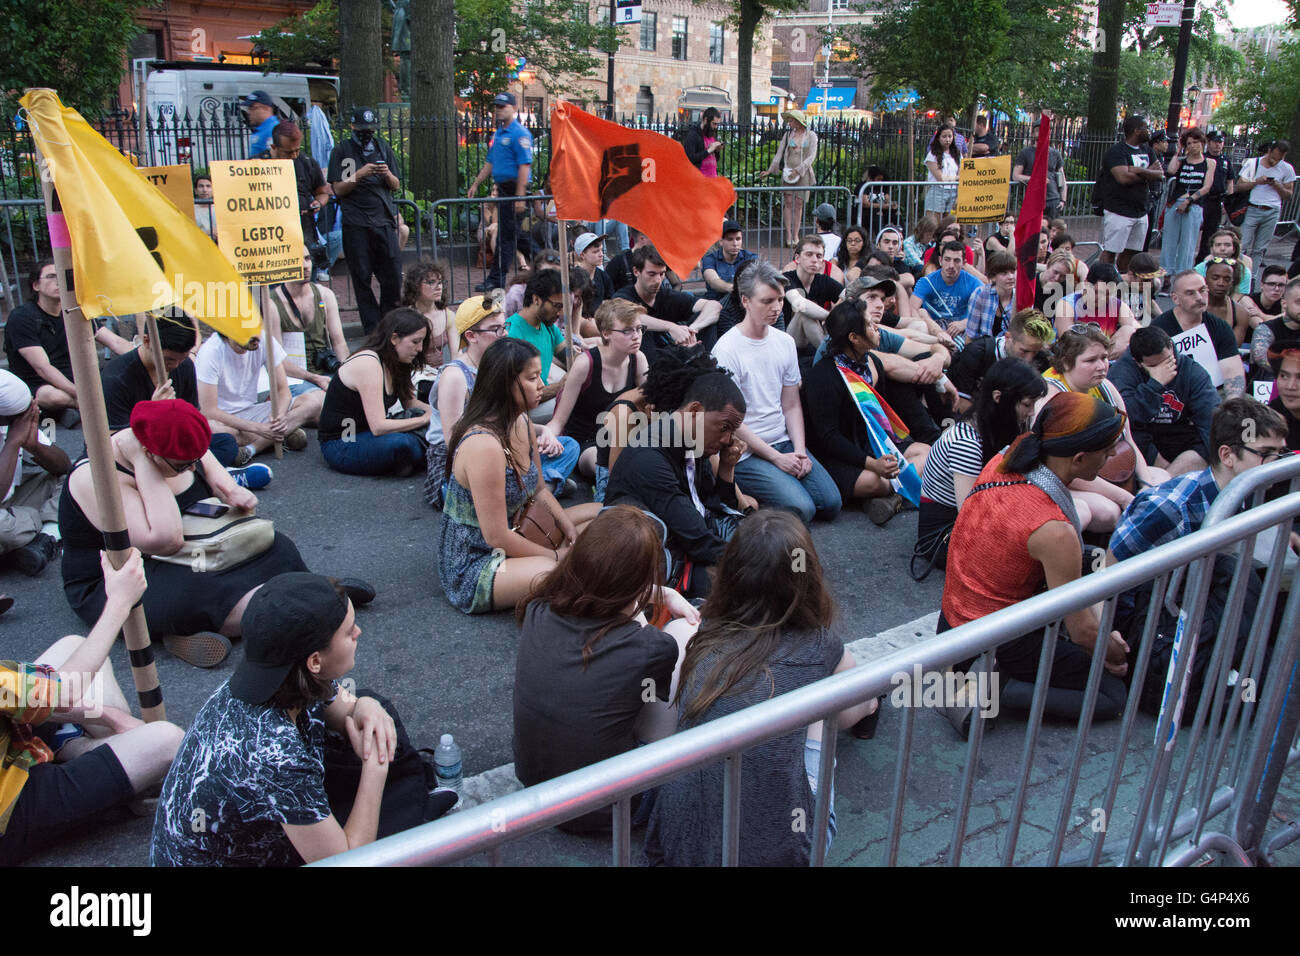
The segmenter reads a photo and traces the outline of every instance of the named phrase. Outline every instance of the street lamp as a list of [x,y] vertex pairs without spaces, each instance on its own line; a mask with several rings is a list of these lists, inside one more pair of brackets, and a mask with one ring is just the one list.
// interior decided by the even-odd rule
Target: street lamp
[[1200,87],[1193,83],[1188,89],[1188,101],[1189,125],[1196,125],[1196,120],[1198,109],[1198,102],[1201,91]]

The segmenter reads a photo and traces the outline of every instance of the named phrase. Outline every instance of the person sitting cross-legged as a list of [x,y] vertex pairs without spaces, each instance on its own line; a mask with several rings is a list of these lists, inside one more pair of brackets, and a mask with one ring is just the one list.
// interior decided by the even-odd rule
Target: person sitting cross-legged
[[183,730],[168,721],[143,722],[133,717],[114,675],[109,653],[131,610],[146,591],[147,583],[141,554],[132,548],[120,569],[114,569],[106,556],[99,556],[107,597],[87,637],[65,636],[29,663],[0,662],[0,866],[14,866],[85,824],[101,823],[107,810],[130,801],[162,780],[181,742]]
[[1132,434],[1145,460],[1175,476],[1203,469],[1209,460],[1211,418],[1221,402],[1207,372],[1189,355],[1176,355],[1170,337],[1161,329],[1149,326],[1135,330],[1125,354],[1112,364],[1108,373],[1109,380],[1118,390],[1129,414]]
[[[666,528],[666,548],[673,561],[668,570],[677,588],[690,597],[706,597],[711,586],[713,570],[727,541],[733,536],[742,511],[735,484],[735,465],[745,450],[744,442],[734,436],[746,417],[746,403],[742,392],[725,372],[717,371],[696,377],[685,390],[680,407],[648,421],[629,436],[611,471],[604,499],[608,505],[631,504],[653,515]],[[715,453],[719,458],[716,476],[709,459]]]
[[[941,611],[937,631],[941,633],[1027,599],[1043,590],[1062,586],[1081,577],[1083,558],[1080,522],[1068,486],[1073,482],[1094,480],[1124,432],[1125,414],[1087,394],[1064,393],[1051,395],[1030,429],[984,467],[958,513],[950,541]],[[1095,609],[1088,607],[1066,615],[1049,674],[1045,713],[1075,719],[1081,713],[1096,641],[1105,642],[1105,666],[1095,703],[1094,720],[1112,720],[1124,709],[1128,646],[1118,631],[1103,636]],[[1028,709],[1037,679],[1044,635],[1040,628],[998,646],[995,664],[1001,675],[1001,707]],[[974,709],[962,700],[950,702],[945,716],[965,735]]]
[[738,285],[746,312],[744,320],[721,337],[712,351],[720,366],[729,369],[746,400],[746,422],[737,433],[748,449],[736,466],[736,473],[745,490],[756,497],[762,505],[794,510],[806,524],[817,517],[829,520],[842,508],[841,496],[832,478],[806,449],[804,416],[798,390],[801,382],[795,342],[787,333],[771,328],[780,315],[785,289],[781,274],[770,263],[760,262],[744,272]]
[[[429,407],[416,399],[411,367],[424,353],[429,332],[427,318],[412,308],[398,308],[388,313],[370,335],[342,365],[331,380],[320,416],[319,435],[323,457],[330,468],[347,474],[366,475],[394,474],[404,478],[414,473],[425,460],[424,442],[419,433],[427,428],[431,414]],[[391,416],[390,408],[400,402],[404,413]]]
[[70,470],[69,457],[39,428],[40,408],[27,385],[10,372],[0,369],[0,529],[0,560],[31,577],[38,576],[58,554],[58,498],[62,476]]
[[[668,703],[675,695],[677,666],[699,621],[699,613],[681,594],[663,585],[666,572],[661,530],[653,519],[633,507],[621,506],[604,509],[591,523],[557,567],[539,581],[516,612],[520,631],[513,700],[513,746],[515,773],[524,786],[535,785],[670,735],[676,728],[676,708]],[[612,822],[608,807],[559,826],[567,832],[609,831]],[[655,606],[665,607],[675,618],[661,628],[646,623]],[[634,818],[648,815],[648,794],[635,798]]]
[[219,333],[214,333],[199,349],[196,365],[200,408],[204,416],[235,435],[241,447],[234,465],[243,466],[278,441],[290,450],[298,451],[305,448],[308,440],[303,426],[315,427],[326,392],[316,389],[298,396],[291,395],[283,364],[286,354],[278,342],[271,341],[275,366],[271,386],[279,397],[280,415],[273,415],[271,400],[258,402],[258,375],[265,364],[264,344],[259,336],[253,336],[244,347]]
[[882,283],[869,290],[871,301],[853,300],[835,305],[825,321],[830,344],[824,356],[814,364],[803,383],[802,398],[809,423],[809,445],[834,482],[843,501],[862,500],[868,517],[877,525],[884,525],[905,506],[900,488],[915,497],[919,491],[919,471],[931,446],[911,439],[904,424],[876,389],[885,374],[879,362],[869,360],[869,353],[880,345],[877,325],[868,319],[868,309],[883,312],[883,296],[892,290],[892,283]]
[[947,241],[940,246],[937,253],[940,270],[918,280],[912,292],[912,305],[915,311],[926,313],[959,343],[964,343],[968,334],[967,322],[971,300],[982,287],[981,281],[965,269],[965,251],[961,242]]

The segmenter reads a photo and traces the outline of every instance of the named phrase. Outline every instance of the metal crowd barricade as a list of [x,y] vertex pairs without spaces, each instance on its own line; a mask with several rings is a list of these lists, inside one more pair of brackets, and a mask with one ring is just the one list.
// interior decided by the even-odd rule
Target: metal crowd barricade
[[[801,186],[772,185],[735,187],[736,203],[727,211],[727,217],[736,220],[743,227],[745,247],[762,255],[766,250],[785,250],[783,231],[783,203],[786,196],[803,198],[798,236],[817,232],[812,210],[822,203],[828,203],[835,207],[838,221],[843,224],[851,222],[853,192],[848,187],[827,185]],[[776,253],[778,263],[786,253],[780,251]]]
[[45,222],[44,203],[42,199],[0,199],[0,262],[0,304],[5,315],[28,300],[31,293],[26,281],[29,266],[50,255],[48,231]]
[[395,204],[400,208],[408,208],[413,211],[413,225],[411,229],[414,240],[417,259],[422,258],[424,253],[421,210],[415,201],[408,199],[394,199]]
[[[861,183],[854,199],[855,206],[850,221],[866,228],[874,240],[875,234],[887,224],[902,228],[905,236],[909,234],[925,211],[925,191],[933,184],[925,181],[879,181]],[[1101,219],[1093,214],[1091,205],[1092,181],[1070,181],[1066,184],[1065,207],[1062,216],[1078,246],[1099,248]],[[1008,201],[1008,212],[1018,212],[1023,198],[1025,186],[1012,181]],[[893,205],[883,209],[872,208],[866,202],[868,196],[883,194]]]
[[[430,205],[430,240],[433,258],[445,261],[449,269],[444,290],[448,302],[458,302],[475,293],[478,284],[486,281],[492,263],[487,259],[484,214],[485,208],[492,206],[499,210],[504,203],[524,202],[529,203],[541,202],[544,210],[553,197],[545,192],[526,196],[439,199]],[[507,282],[517,269],[512,263],[502,278]],[[520,223],[519,235],[528,236],[528,230]],[[526,206],[525,214],[531,216],[534,211]]]
[[[1277,605],[1287,530],[1300,514],[1300,456],[1257,468],[1222,491],[1215,515],[1199,531],[888,656],[608,760],[323,861],[319,865],[434,865],[484,852],[600,808],[613,805],[613,863],[630,864],[631,797],[698,768],[724,761],[722,864],[739,862],[738,804],[746,749],[825,719],[811,864],[824,863],[826,825],[836,747],[836,715],[843,709],[910,683],[914,666],[934,675],[962,661],[978,659],[981,671],[991,669],[996,646],[1043,628],[1045,637],[1027,721],[1020,770],[1002,838],[1001,864],[1014,863],[1035,764],[1057,636],[1065,615],[1101,603],[1100,634],[1110,632],[1120,594],[1140,585],[1153,585],[1129,693],[1116,738],[1093,747],[1112,760],[1107,784],[1094,811],[1106,823],[1099,828],[1073,822],[1074,803],[1091,734],[1101,738],[1091,724],[1103,670],[1106,641],[1097,641],[1045,862],[1100,864],[1105,856],[1127,866],[1198,862],[1207,852],[1224,852],[1233,862],[1250,863],[1258,853],[1282,771],[1296,761],[1296,687],[1291,677],[1300,656],[1300,588],[1291,588],[1277,635],[1268,627]],[[1194,642],[1201,628],[1213,561],[1221,551],[1250,555],[1258,533],[1278,528],[1250,640],[1240,665],[1241,680],[1259,688],[1258,698],[1234,691],[1226,700],[1226,634],[1235,634],[1245,589],[1241,574],[1229,597],[1219,639],[1197,651],[1213,655],[1195,719],[1185,735],[1181,766],[1174,762],[1179,739],[1172,705],[1161,711],[1142,795],[1122,852],[1116,837],[1107,849],[1106,838],[1125,829],[1112,816],[1132,741],[1141,755],[1141,738],[1133,738],[1141,688],[1150,662],[1160,613],[1176,570],[1192,567],[1181,605],[1185,641]],[[882,863],[898,864],[911,767],[915,709],[901,710],[891,809]],[[960,864],[977,777],[985,721],[972,719],[946,862]],[[1202,832],[1206,819],[1232,804],[1233,836]],[[1272,502],[1260,502],[1262,488],[1289,480],[1292,493]],[[1176,657],[1171,686],[1178,688],[1188,673],[1188,652]],[[1234,743],[1228,793],[1214,785]],[[1259,683],[1266,643],[1275,639],[1267,680]],[[1247,512],[1226,517],[1252,491],[1257,504]],[[1275,848],[1300,830],[1270,835],[1264,848]],[[1177,810],[1188,796],[1195,802],[1192,823]],[[1201,746],[1207,711],[1214,731]],[[1197,765],[1203,771],[1194,789],[1187,784]],[[1193,829],[1193,842],[1173,844]],[[1034,800],[1045,800],[1041,779]],[[1073,856],[1062,856],[1071,837]]]

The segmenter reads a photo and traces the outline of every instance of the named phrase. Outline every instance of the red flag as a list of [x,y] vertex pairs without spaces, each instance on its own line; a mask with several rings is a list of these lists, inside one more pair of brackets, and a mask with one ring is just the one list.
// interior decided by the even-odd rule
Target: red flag
[[735,203],[735,191],[729,179],[705,177],[688,159],[680,143],[661,134],[627,128],[592,116],[574,105],[562,103],[554,108],[551,121],[552,147],[550,182],[559,219],[592,221],[605,218],[616,219],[646,233],[669,267],[683,278],[691,273],[709,248],[718,241],[726,211]]
[[1036,264],[1045,203],[1050,133],[1050,118],[1046,115],[1041,115],[1037,141],[1030,180],[1027,186],[1014,233],[1018,267],[1015,300],[1018,308],[1032,307],[1035,297]]

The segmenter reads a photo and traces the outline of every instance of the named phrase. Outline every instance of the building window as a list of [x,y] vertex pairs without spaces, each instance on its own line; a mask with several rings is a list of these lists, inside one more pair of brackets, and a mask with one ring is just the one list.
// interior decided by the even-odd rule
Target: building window
[[683,17],[672,17],[672,58],[680,60],[687,60],[687,41],[688,19]]
[[849,0],[831,0],[831,10],[849,10]]
[[657,49],[657,13],[651,12],[642,12],[640,39],[640,50],[653,51]]
[[712,22],[709,27],[709,62],[713,64],[722,64],[724,60],[724,28],[722,24]]
[[646,86],[641,86],[637,94],[635,110],[638,119],[651,119],[654,115],[654,97],[650,87]]
[[579,23],[589,23],[589,8],[587,3],[574,3],[571,9],[571,19]]

